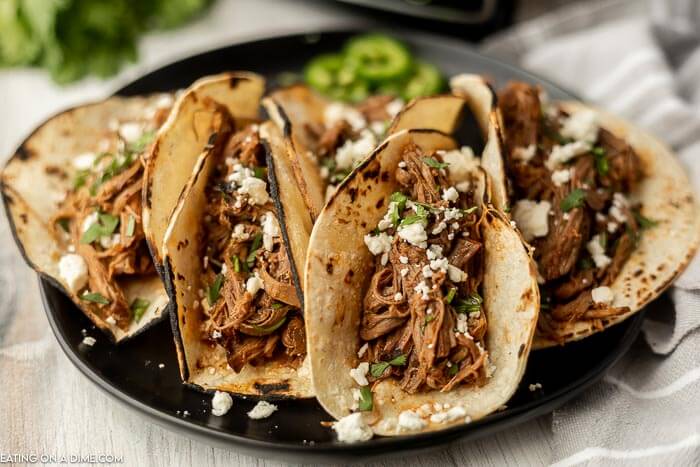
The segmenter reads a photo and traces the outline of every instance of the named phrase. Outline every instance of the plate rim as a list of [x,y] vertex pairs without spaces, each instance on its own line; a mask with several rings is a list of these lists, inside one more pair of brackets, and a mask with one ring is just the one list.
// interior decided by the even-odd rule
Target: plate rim
[[[580,394],[603,377],[604,372],[615,364],[632,346],[641,328],[645,308],[625,321],[626,329],[612,352],[608,354],[591,369],[576,380],[554,392],[524,403],[506,415],[492,414],[471,424],[452,427],[444,430],[393,437],[380,437],[364,443],[346,444],[336,442],[319,444],[267,441],[228,432],[200,424],[190,419],[176,416],[154,408],[125,393],[99,374],[83,361],[61,331],[57,318],[57,314],[48,297],[49,290],[61,293],[49,279],[37,273],[41,299],[51,329],[62,351],[79,371],[102,391],[108,394],[122,404],[138,412],[157,424],[171,430],[196,436],[200,440],[226,448],[239,447],[249,454],[254,453],[268,457],[288,453],[321,458],[336,459],[343,456],[347,459],[363,459],[392,455],[424,452],[455,441],[473,440],[548,413]],[[459,53],[476,55],[482,60],[525,76],[535,82],[547,84],[576,99],[576,94],[549,80],[505,62],[481,53],[468,43],[450,37],[404,28],[391,29],[379,26],[334,28],[295,32],[285,31],[235,42],[181,57],[167,63],[159,64],[119,88],[111,95],[134,95],[130,91],[137,83],[170,67],[206,55],[215,55],[236,47],[271,41],[292,40],[310,36],[339,35],[349,35],[372,31],[384,32],[400,37],[410,37],[411,41],[426,43],[430,46],[452,49]]]

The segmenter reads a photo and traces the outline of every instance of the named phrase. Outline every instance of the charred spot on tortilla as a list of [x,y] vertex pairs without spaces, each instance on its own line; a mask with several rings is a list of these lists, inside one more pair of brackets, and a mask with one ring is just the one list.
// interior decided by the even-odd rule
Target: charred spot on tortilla
[[26,144],[22,144],[17,150],[14,156],[23,161],[27,161],[35,157],[36,153],[32,149],[28,148]]
[[261,383],[255,382],[254,385],[255,388],[259,394],[265,395],[277,393],[284,392],[289,390],[290,386],[288,382],[272,383]]
[[208,149],[213,148],[217,140],[218,136],[218,132],[213,132],[209,137],[209,138],[205,147],[205,149]]
[[343,279],[344,283],[349,284],[352,282],[352,279],[354,275],[354,271],[351,269],[347,271],[347,272]]
[[526,347],[526,345],[525,344],[521,344],[518,350],[518,357],[520,357],[522,356],[524,351]]
[[332,261],[329,260],[326,264],[326,270],[328,274],[333,274],[333,265]]

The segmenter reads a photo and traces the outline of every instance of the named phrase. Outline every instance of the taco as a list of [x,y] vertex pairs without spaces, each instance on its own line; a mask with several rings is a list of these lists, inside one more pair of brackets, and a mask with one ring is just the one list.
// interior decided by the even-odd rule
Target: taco
[[145,234],[157,269],[161,269],[163,241],[170,217],[197,158],[212,137],[219,131],[222,124],[222,113],[216,110],[222,107],[234,120],[234,126],[240,129],[258,119],[260,103],[265,87],[265,81],[261,76],[248,72],[237,71],[204,77],[198,80],[185,90],[176,103],[170,117],[159,132],[151,149],[145,171],[146,188],[143,192],[143,222]]
[[401,130],[384,141],[339,187],[318,217],[310,239],[306,266],[305,315],[314,388],[320,404],[339,421],[334,427],[342,441],[366,440],[371,434],[392,435],[437,430],[479,419],[504,405],[517,388],[525,368],[537,320],[539,297],[532,261],[518,234],[503,214],[489,207],[492,190],[490,179],[473,158],[461,157],[453,138],[436,130]]
[[578,102],[549,102],[541,90],[529,84],[512,82],[500,92],[498,104],[502,116],[506,145],[504,160],[509,185],[511,214],[526,241],[531,243],[538,266],[542,305],[535,347],[543,347],[581,339],[622,321],[638,311],[665,290],[690,261],[697,247],[700,224],[697,207],[690,184],[682,168],[669,149],[653,137],[621,119]]
[[377,145],[385,135],[389,123],[403,106],[402,100],[386,95],[374,95],[354,105],[328,100],[304,85],[296,85],[274,91],[262,101],[271,118],[285,135],[285,147],[297,181],[313,219],[317,217],[326,201],[338,185]]
[[173,95],[161,94],[147,97],[114,97],[102,102],[74,108],[52,118],[38,128],[20,147],[9,161],[2,174],[2,192],[11,227],[21,252],[29,265],[50,282],[64,291],[89,318],[114,341],[119,342],[138,333],[163,316],[168,300],[150,257],[144,236],[141,203],[145,157],[155,133],[165,120],[173,103]]
[[[227,391],[239,394],[272,397],[313,397],[306,357],[306,341],[302,309],[302,295],[296,266],[303,263],[311,227],[311,220],[283,150],[283,138],[277,127],[269,122],[261,124],[254,123],[238,128],[227,110],[220,107],[212,118],[222,123],[195,161],[193,171],[181,193],[165,235],[163,253],[166,282],[173,307],[173,327],[183,381],[202,389]],[[195,117],[191,112],[176,114],[177,126],[187,128]],[[187,139],[195,138],[194,133],[183,133],[179,142],[190,149],[197,146]]]

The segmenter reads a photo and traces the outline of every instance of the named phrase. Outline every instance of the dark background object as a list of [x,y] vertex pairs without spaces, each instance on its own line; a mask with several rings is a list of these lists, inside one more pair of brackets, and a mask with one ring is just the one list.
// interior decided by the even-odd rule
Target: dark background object
[[[180,382],[169,322],[161,322],[150,331],[118,347],[111,345],[61,292],[42,279],[41,291],[49,322],[63,350],[75,366],[98,386],[117,400],[164,426],[208,443],[235,449],[253,455],[291,461],[354,461],[385,456],[427,451],[453,441],[475,439],[550,412],[592,384],[627,351],[641,328],[642,313],[606,331],[577,343],[532,353],[519,389],[504,410],[471,424],[434,433],[390,438],[376,438],[366,443],[349,445],[336,442],[330,429],[322,427],[319,422],[332,420],[314,400],[277,402],[280,410],[265,420],[250,420],[246,414],[256,403],[253,399],[234,398],[234,406],[225,417],[211,416],[211,396],[183,386]],[[273,38],[226,47],[182,60],[155,71],[126,86],[118,93],[128,95],[175,89],[187,85],[200,76],[229,69],[244,69],[259,72],[274,80],[281,72],[299,71],[307,59],[319,53],[336,49],[351,36],[362,31],[345,31]],[[460,42],[416,32],[391,30],[391,34],[405,41],[417,56],[438,66],[448,76],[461,72],[477,72],[491,77],[498,86],[512,78],[540,84],[555,99],[574,97],[570,93],[527,73],[478,54]],[[98,338],[95,347],[88,347],[80,343],[86,334]],[[542,390],[530,391],[528,385],[537,383],[542,385]]]
[[490,34],[506,27],[512,23],[515,9],[516,0],[337,0],[340,4],[361,9],[386,24],[399,24],[403,27],[419,28],[423,30],[450,35],[471,41],[477,41]]

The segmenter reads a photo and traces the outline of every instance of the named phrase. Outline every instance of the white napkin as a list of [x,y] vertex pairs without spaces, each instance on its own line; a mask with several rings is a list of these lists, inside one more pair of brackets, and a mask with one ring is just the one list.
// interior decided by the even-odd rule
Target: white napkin
[[[636,1],[582,2],[527,23],[485,42],[482,47],[485,52],[503,58],[562,85],[581,96],[648,129],[674,148],[688,172],[697,193],[700,186],[700,5],[692,0],[659,1],[649,3]],[[662,462],[671,465],[697,465],[700,461],[700,401],[696,398],[700,388],[700,255],[696,257],[671,291],[675,313],[667,306],[653,306],[643,327],[644,337],[605,377],[604,381],[573,402],[554,412],[553,419],[553,459],[557,465],[657,465]]]

